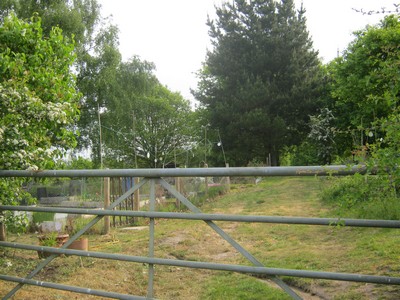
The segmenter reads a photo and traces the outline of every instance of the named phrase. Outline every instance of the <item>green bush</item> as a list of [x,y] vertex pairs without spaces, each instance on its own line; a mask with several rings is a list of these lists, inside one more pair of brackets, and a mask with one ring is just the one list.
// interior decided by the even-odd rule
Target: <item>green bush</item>
[[286,147],[281,154],[281,166],[298,166],[319,165],[324,164],[322,160],[318,158],[318,151],[317,147],[313,144],[306,141],[301,144],[297,146]]
[[222,185],[218,186],[215,186],[209,187],[208,192],[208,198],[213,199],[217,198],[219,196],[226,194],[227,190],[226,186]]
[[357,175],[339,178],[329,177],[329,187],[325,188],[322,194],[323,201],[335,207],[335,211],[340,217],[355,218],[380,219],[400,219],[400,200],[391,187],[390,181],[387,176],[372,176],[356,174]]
[[44,222],[45,221],[54,221],[54,219],[55,213],[49,212],[33,212],[32,217],[32,222],[36,224],[39,224]]

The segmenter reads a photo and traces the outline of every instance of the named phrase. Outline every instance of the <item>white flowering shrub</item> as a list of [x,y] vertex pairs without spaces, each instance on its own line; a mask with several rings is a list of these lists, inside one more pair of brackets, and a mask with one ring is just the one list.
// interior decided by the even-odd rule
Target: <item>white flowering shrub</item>
[[[15,15],[11,14],[0,25],[0,169],[29,169],[33,170],[53,168],[56,159],[66,150],[76,145],[74,126],[79,114],[78,106],[79,94],[75,87],[75,78],[70,69],[75,58],[73,42],[65,39],[60,29],[54,28],[51,32],[49,37],[43,37],[40,18],[34,17],[28,22],[19,20]],[[29,196],[21,188],[22,181],[13,179],[0,179],[0,204],[17,204],[22,200],[29,200]],[[10,214],[2,216],[0,223],[24,227],[24,221]]]

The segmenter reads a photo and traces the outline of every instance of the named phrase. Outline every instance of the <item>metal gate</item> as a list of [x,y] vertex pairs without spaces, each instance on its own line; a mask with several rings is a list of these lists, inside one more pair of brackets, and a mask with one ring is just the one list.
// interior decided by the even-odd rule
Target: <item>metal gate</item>
[[[8,299],[17,293],[25,284],[117,299],[151,299],[155,296],[153,291],[154,279],[154,265],[160,265],[237,272],[242,273],[267,276],[272,280],[294,299],[302,299],[278,276],[287,276],[322,279],[361,282],[394,285],[400,285],[400,278],[396,277],[326,272],[273,268],[264,265],[223,230],[214,221],[250,222],[265,223],[320,225],[330,226],[337,224],[343,226],[392,228],[400,228],[400,221],[370,220],[319,218],[285,217],[214,214],[204,214],[185,197],[181,194],[162,177],[191,177],[262,176],[324,176],[329,175],[342,176],[365,172],[364,168],[360,166],[349,167],[338,166],[321,167],[285,167],[239,168],[176,169],[133,169],[111,170],[82,170],[22,171],[4,170],[0,171],[0,177],[139,177],[143,178],[139,183],[130,188],[104,210],[15,206],[0,206],[0,210],[53,212],[97,215],[94,219],[82,229],[74,235],[60,248],[56,248],[4,242],[0,242],[0,246],[21,249],[50,252],[52,255],[39,263],[35,269],[24,278],[15,277],[0,273],[0,279],[19,283],[2,299]],[[136,296],[35,280],[33,278],[48,264],[60,254],[64,254],[148,264],[148,287],[146,296]],[[154,231],[156,218],[203,220],[207,225],[245,257],[253,266],[226,264],[158,258],[154,257]],[[136,218],[149,218],[149,244],[148,257],[133,256],[67,249],[67,247],[105,216]],[[187,207],[192,213],[162,212],[156,212],[156,184],[159,184],[177,198],[181,204]],[[150,186],[149,211],[130,210],[116,211],[115,208],[131,197],[130,196],[147,182]]]

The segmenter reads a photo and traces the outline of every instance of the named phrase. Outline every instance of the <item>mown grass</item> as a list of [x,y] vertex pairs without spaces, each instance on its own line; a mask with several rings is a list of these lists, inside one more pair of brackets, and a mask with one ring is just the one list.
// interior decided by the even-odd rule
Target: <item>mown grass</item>
[[[396,276],[400,277],[400,235],[397,229],[378,229],[326,226],[217,222],[224,230],[267,267]],[[316,217],[336,217],[335,212],[328,203],[320,201],[321,190],[330,182],[313,177],[301,178],[265,178],[258,184],[242,184],[232,186],[229,194],[205,201],[201,210],[210,213],[243,214]],[[261,279],[241,274],[163,266],[155,266],[155,297],[159,299],[288,299],[281,290]],[[144,296],[147,290],[147,266],[141,264],[110,261],[91,258],[63,257],[53,261],[37,278],[44,280]],[[251,265],[247,260],[203,222],[197,221],[160,219],[156,221],[155,257],[198,261]],[[322,299],[400,299],[400,289],[396,286],[389,286],[287,277],[283,279],[290,284]],[[148,228],[143,226],[142,230],[132,230],[114,229],[109,236],[90,235],[90,250],[144,256],[148,254]],[[36,253],[19,250],[5,250],[0,257],[0,273],[24,277],[38,261]],[[18,294],[19,299],[100,299],[93,297],[64,292],[50,292],[42,288],[24,287]],[[36,244],[35,235],[11,236],[10,240]],[[13,284],[0,281],[0,296],[4,294]]]

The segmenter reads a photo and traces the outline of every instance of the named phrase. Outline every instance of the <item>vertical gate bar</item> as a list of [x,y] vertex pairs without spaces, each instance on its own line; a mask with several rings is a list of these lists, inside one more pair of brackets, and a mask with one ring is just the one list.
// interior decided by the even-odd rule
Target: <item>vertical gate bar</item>
[[[66,248],[74,241],[78,238],[85,232],[93,226],[104,217],[102,216],[97,216],[77,233],[70,238],[61,248]],[[129,195],[133,193],[147,182],[145,178],[144,180],[140,182],[137,186],[133,187],[121,196],[106,209],[113,209],[126,199]],[[35,269],[24,278],[31,279],[43,269],[47,265],[54,259],[59,256],[57,254],[53,254],[37,265]],[[14,287],[9,293],[3,297],[3,300],[6,300],[13,296],[18,290],[24,286],[24,283],[20,283]]]
[[[113,182],[112,189],[112,203],[114,203],[116,201],[115,198],[117,194],[116,187],[117,183],[116,182],[118,179],[116,177],[112,177],[112,184]],[[116,226],[116,216],[112,216],[113,224],[114,229]]]
[[[150,218],[149,229],[149,258],[153,258],[154,256],[154,228],[155,220],[154,218]],[[149,298],[153,298],[154,294],[153,286],[154,284],[154,264],[149,264],[148,271],[148,288],[147,297]],[[156,179],[151,179],[150,182],[150,194],[149,211],[151,212],[155,211],[155,201],[156,203],[155,195],[155,191]]]
[[[104,177],[104,207],[109,207],[111,203],[110,196],[110,177]],[[104,226],[103,233],[105,234],[109,234],[110,230],[110,216],[104,216]]]
[[[129,209],[129,204],[133,196],[134,195],[130,195],[128,199],[127,200],[126,202],[125,200],[125,211],[128,211]],[[128,224],[128,218],[130,217],[126,216],[124,218],[124,225]],[[128,186],[132,187],[128,184],[127,186],[127,183],[125,183],[126,187]],[[128,183],[130,182],[128,179]],[[129,177],[126,178],[129,179]]]
[[[135,194],[131,195],[131,198],[129,204],[129,208],[128,210],[134,211],[134,195]],[[130,224],[134,223],[132,217],[127,217],[128,223]],[[132,177],[130,177],[131,186],[132,186],[136,185],[134,183],[134,178]]]
[[[212,221],[203,221],[208,225],[230,244],[232,246],[251,262],[255,265],[264,267],[264,265],[259,261],[250,253],[228,235],[225,231]],[[188,208],[193,212],[198,213],[202,213],[200,209],[194,205],[187,199],[182,195],[172,186],[164,180],[160,178],[159,183],[170,192],[178,199]],[[289,286],[278,277],[274,275],[274,277],[269,278],[279,286],[289,295],[296,300],[301,300],[302,298],[297,295]]]
[[[183,194],[182,180],[183,179],[179,177],[175,177],[175,183],[176,189],[179,193]],[[179,199],[176,199],[175,205],[178,210],[180,209],[180,203]]]
[[[119,183],[118,187],[119,195],[123,194],[125,192],[123,188],[123,184],[124,180],[123,177],[120,177],[119,179]],[[119,222],[118,221],[118,226],[121,226],[122,220],[122,216],[118,216]],[[120,202],[118,205],[118,210],[122,210],[121,208],[122,204]]]
[[[133,210],[135,211],[139,211],[140,207],[140,190],[136,190],[134,193],[134,206]],[[139,182],[138,177],[134,177],[134,186],[136,186]],[[137,216],[136,218],[135,216],[133,220],[134,224],[137,224],[138,220]]]

